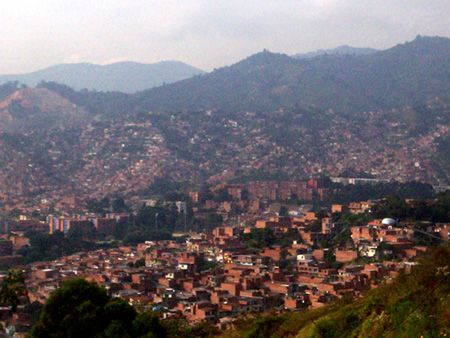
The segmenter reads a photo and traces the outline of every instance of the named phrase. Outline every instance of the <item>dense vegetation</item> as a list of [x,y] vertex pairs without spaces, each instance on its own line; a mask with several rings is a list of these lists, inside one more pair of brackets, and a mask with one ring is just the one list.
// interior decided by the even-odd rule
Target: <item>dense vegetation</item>
[[85,90],[77,92],[55,83],[46,83],[41,85],[57,92],[80,106],[87,107],[92,113],[124,113],[134,111],[146,112],[150,110],[163,110],[167,111],[217,109],[232,111],[264,111],[275,110],[281,107],[312,106],[344,112],[357,112],[395,107],[412,106],[435,97],[447,97],[449,92],[450,67],[450,39],[435,37],[417,37],[414,41],[399,45],[387,50],[361,55],[345,55],[333,54],[304,59],[297,59],[281,54],[276,54],[265,51],[254,55],[234,65],[216,70],[211,73],[141,92],[134,95],[128,95],[117,92],[105,93]]
[[75,279],[65,283],[56,291],[52,293],[42,310],[38,321],[33,328],[30,334],[31,337],[43,337],[47,338],[56,337],[143,337],[150,333],[157,337],[163,337],[164,331],[157,318],[148,313],[137,315],[134,309],[127,303],[118,299],[111,299],[104,289],[80,279]]
[[5,83],[0,85],[0,100],[8,96],[14,92],[19,88],[19,83],[17,82],[7,82]]
[[218,332],[215,328],[207,323],[189,327],[184,320],[170,320],[161,322],[157,313],[149,311],[138,313],[129,304],[122,300],[108,296],[105,289],[81,279],[74,279],[65,282],[61,287],[52,293],[40,313],[39,318],[30,333],[30,337],[39,338],[77,338],[82,337],[91,338],[155,338],[178,337],[189,338],[206,337]]
[[445,38],[417,37],[414,41],[368,55],[325,55],[310,59],[295,59],[285,55],[271,53],[267,51],[254,55],[232,66],[223,68],[203,76],[152,89],[137,95],[137,101],[142,110],[219,109],[261,111],[276,109],[280,107],[307,106],[311,105],[327,109],[331,108],[337,111],[366,111],[376,109],[412,105],[437,96],[446,97],[450,91],[450,40]]
[[30,240],[30,246],[19,249],[18,254],[22,255],[22,259],[23,263],[29,263],[37,261],[47,261],[56,259],[62,256],[69,255],[81,251],[88,251],[111,246],[114,243],[96,243],[95,240],[96,236],[95,229],[92,224],[92,227],[78,227],[69,232],[66,237],[62,232],[55,232],[54,234],[50,234],[32,231],[27,232],[26,235]]
[[388,196],[392,196],[401,199],[409,198],[420,199],[425,199],[430,198],[434,195],[434,191],[431,185],[424,183],[412,181],[404,183],[398,182],[391,182],[371,184],[362,184],[348,185],[334,184],[334,193],[331,198],[334,203],[348,203],[354,201],[363,201],[371,199],[379,199]]
[[440,222],[448,222],[450,218],[450,190],[446,190],[445,192],[438,193],[434,198],[413,200],[407,203],[404,198],[389,197],[378,202],[372,209],[372,217],[382,218],[388,216],[403,220],[423,221]]
[[107,116],[112,116],[129,111],[130,107],[130,96],[126,94],[118,92],[100,92],[84,90],[80,91],[76,91],[68,86],[52,82],[43,82],[38,85],[41,87],[46,88],[55,92],[79,106],[85,108],[94,114],[101,114]]
[[245,319],[238,321],[236,330],[227,331],[222,334],[223,337],[269,338],[290,337],[406,337],[444,337],[450,335],[450,249],[446,247],[435,248],[430,256],[422,260],[419,266],[413,269],[412,274],[401,274],[398,278],[370,291],[362,298],[354,302],[344,299],[334,304],[320,309],[296,313],[285,313],[280,315],[268,314],[260,316],[254,319]]
[[293,240],[297,240],[300,241],[300,237],[297,231],[290,231],[286,233],[280,234],[275,234],[272,228],[267,228],[259,229],[253,227],[250,233],[243,234],[243,240],[247,248],[251,250],[259,251],[266,247],[277,246],[287,247],[291,245]]
[[18,305],[20,304],[21,298],[25,297],[26,294],[25,279],[24,275],[22,271],[17,269],[11,269],[4,277],[0,285],[0,306],[9,307],[14,311],[16,310]]

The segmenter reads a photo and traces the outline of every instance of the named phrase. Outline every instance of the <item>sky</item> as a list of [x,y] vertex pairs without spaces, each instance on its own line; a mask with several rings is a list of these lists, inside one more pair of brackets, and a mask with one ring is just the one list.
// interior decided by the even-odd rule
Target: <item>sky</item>
[[225,65],[229,65],[264,49],[276,52],[291,54],[335,47],[346,44],[358,47],[369,47],[383,49],[414,39],[416,35],[436,35],[450,37],[450,0],[273,0],[52,0],[0,0],[0,7],[0,74],[24,73],[47,67],[53,64],[83,62],[106,64],[125,60],[148,63],[164,60],[179,60],[208,71]]

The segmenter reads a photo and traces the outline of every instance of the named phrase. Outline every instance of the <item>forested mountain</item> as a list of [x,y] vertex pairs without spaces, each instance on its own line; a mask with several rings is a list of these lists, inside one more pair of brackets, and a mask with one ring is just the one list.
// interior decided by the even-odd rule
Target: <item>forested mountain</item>
[[34,86],[38,84],[42,81],[53,81],[67,85],[77,90],[85,89],[101,91],[119,91],[129,93],[143,90],[162,85],[166,83],[171,83],[192,77],[203,73],[203,71],[184,63],[176,61],[165,61],[152,64],[145,64],[133,62],[121,62],[108,65],[99,65],[86,63],[70,64],[61,64],[27,74],[13,75],[6,75],[0,76],[0,83],[15,81],[22,83],[29,86]]
[[139,93],[81,91],[53,82],[45,82],[34,88],[23,88],[17,83],[0,84],[0,194],[24,196],[53,196],[55,191],[103,196],[119,192],[130,195],[150,184],[156,177],[169,176],[174,180],[189,180],[196,183],[240,177],[257,177],[261,173],[293,179],[325,174],[335,176],[350,170],[377,178],[385,178],[403,181],[418,180],[445,187],[450,181],[449,173],[448,142],[450,130],[450,38],[420,38],[411,42],[368,55],[328,55],[302,60],[266,51],[252,56],[236,64],[204,75]]
[[158,111],[181,111],[214,109],[226,111],[256,111],[263,112],[292,107],[328,109],[341,113],[351,113],[383,109],[401,108],[419,105],[426,101],[436,97],[447,98],[450,94],[450,39],[439,37],[418,37],[413,41],[401,44],[387,50],[362,55],[334,54],[326,54],[311,58],[299,59],[266,51],[251,56],[233,65],[216,70],[210,73],[129,95],[117,92],[103,93],[88,91],[77,91],[53,82],[48,82],[40,85],[56,92],[79,105],[87,108],[93,113],[107,114]]
[[201,77],[197,77],[145,91],[136,95],[136,107],[142,110],[169,110],[214,109],[249,111],[263,111],[274,110],[281,107],[311,106],[343,112],[357,112],[413,105],[438,96],[448,96],[450,92],[450,39],[437,37],[417,37],[414,41],[398,45],[390,49],[367,55],[324,55],[309,59],[297,59],[284,55],[263,51],[231,66],[222,68]]

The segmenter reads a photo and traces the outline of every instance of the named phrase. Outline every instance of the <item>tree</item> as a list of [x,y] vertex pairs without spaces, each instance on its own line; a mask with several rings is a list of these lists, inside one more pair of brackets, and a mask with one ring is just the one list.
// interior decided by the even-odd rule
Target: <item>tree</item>
[[248,201],[250,198],[250,194],[248,190],[247,189],[243,189],[241,192],[241,199],[245,201]]
[[125,220],[120,220],[114,224],[113,231],[113,237],[117,240],[121,240],[126,236],[129,226],[128,222],[124,221]]
[[243,234],[243,240],[247,247],[249,247],[261,249],[275,244],[277,238],[271,228],[262,228],[264,229],[253,228],[250,233]]
[[289,209],[285,206],[281,206],[279,212],[279,216],[287,216],[289,215],[288,210]]
[[124,301],[120,299],[112,299],[106,304],[104,308],[105,320],[112,323],[117,322],[121,324],[124,329],[128,332],[132,332],[133,320],[135,320],[136,314],[134,308]]
[[227,189],[226,188],[222,188],[218,190],[216,195],[214,198],[215,201],[218,202],[230,201],[232,200],[232,196],[229,194]]
[[74,279],[63,284],[63,286],[50,295],[42,311],[38,321],[31,331],[31,337],[90,337],[100,332],[101,313],[103,308],[109,300],[105,290],[100,288],[94,284],[89,283],[81,279]]
[[410,208],[404,199],[400,199],[395,197],[390,196],[385,199],[377,204],[373,208],[373,214],[377,217],[381,218],[385,217],[400,218],[404,218],[408,216],[410,211]]
[[108,326],[105,330],[104,335],[103,333],[102,337],[107,338],[129,338],[131,337],[127,330],[125,328],[122,322],[115,320],[113,320]]
[[92,240],[96,238],[96,230],[94,226],[91,222],[83,222],[79,224],[70,228],[67,234],[67,238],[72,242],[78,242],[88,240]]
[[134,267],[141,267],[145,266],[145,258],[141,258],[139,259],[134,263]]
[[112,203],[112,210],[115,212],[128,212],[130,209],[128,205],[127,205],[122,197],[117,197]]
[[112,299],[107,295],[105,290],[93,283],[90,283],[82,279],[74,279],[66,282],[58,289],[52,293],[43,308],[39,318],[30,333],[30,337],[66,337],[70,338],[81,337],[135,337],[133,329],[133,322],[136,316],[135,310],[127,303],[118,299]]
[[219,329],[213,324],[207,321],[203,321],[197,324],[191,325],[184,319],[178,318],[171,318],[161,322],[161,325],[164,327],[167,337],[176,338],[200,338],[215,337],[221,333]]
[[208,229],[212,229],[221,225],[223,221],[223,217],[221,215],[214,213],[208,213],[205,218],[205,227]]
[[[167,336],[166,330],[161,324],[159,318],[155,313],[147,311],[138,315],[133,321],[133,325],[134,333],[136,337],[146,337],[163,338]],[[148,334],[151,333],[151,335]]]
[[110,202],[109,198],[105,197],[104,198],[100,200],[92,199],[88,200],[86,204],[88,211],[100,214],[107,212],[110,206]]
[[17,269],[13,269],[8,271],[8,273],[1,284],[0,291],[0,305],[5,306],[11,307],[13,311],[15,311],[20,302],[20,297],[24,296],[26,292],[25,285],[25,279],[22,271]]
[[199,192],[199,202],[202,203],[203,203],[208,200],[212,200],[214,197],[214,196],[208,186],[202,186]]

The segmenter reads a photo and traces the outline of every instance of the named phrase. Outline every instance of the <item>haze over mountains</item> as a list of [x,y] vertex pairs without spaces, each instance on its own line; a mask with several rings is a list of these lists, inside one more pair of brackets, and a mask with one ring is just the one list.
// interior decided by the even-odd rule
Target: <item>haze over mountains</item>
[[354,47],[346,45],[342,45],[335,48],[329,49],[322,49],[315,51],[304,53],[299,53],[292,56],[292,57],[300,59],[305,59],[327,54],[328,55],[365,55],[372,54],[378,51],[377,49],[369,48]]
[[187,64],[177,61],[164,61],[152,64],[147,64],[132,62],[120,62],[107,65],[99,65],[86,63],[60,64],[30,73],[15,75],[6,75],[0,76],[0,83],[4,83],[10,81],[16,81],[29,86],[34,86],[38,84],[42,81],[51,81],[61,83],[69,86],[77,90],[85,89],[103,91],[118,91],[127,93],[131,93],[159,86],[167,83],[171,83],[204,73],[203,71]]
[[98,91],[117,91],[130,94],[139,91],[136,95],[121,98],[121,102],[130,101],[125,106],[147,110],[212,109],[239,110],[269,110],[281,107],[310,106],[339,111],[357,111],[413,105],[434,97],[448,95],[450,88],[450,39],[438,37],[418,37],[414,40],[380,52],[369,48],[355,48],[347,46],[291,56],[265,51],[253,55],[235,64],[205,74],[200,70],[180,62],[162,62],[150,65],[126,62],[103,66],[88,64],[62,64],[32,73],[14,76],[0,76],[0,83],[14,80],[33,87],[42,81],[60,83],[77,90],[86,88]]
[[436,96],[447,96],[450,92],[450,39],[437,37],[417,37],[414,41],[398,45],[389,49],[366,55],[324,55],[309,59],[296,59],[283,54],[277,54],[266,51],[253,55],[229,67],[225,67],[201,77],[193,78],[149,90],[137,95],[141,109],[153,110],[204,109],[245,110],[257,111],[276,109],[280,107],[312,106],[344,112],[353,112],[418,104]]
[[446,185],[450,182],[448,150],[450,134],[450,39],[437,37],[419,37],[413,41],[367,55],[322,55],[312,58],[300,59],[264,51],[230,66],[199,76],[132,94],[113,92],[77,91],[67,86],[52,82],[43,83],[36,88],[21,88],[14,82],[0,86],[0,187],[9,193],[21,196],[44,196],[52,191],[104,195],[120,192],[130,194],[148,184],[157,176],[167,175],[176,180],[188,180],[199,183],[217,178],[252,177],[256,171],[296,178],[320,174],[338,175],[349,170],[378,177],[404,181],[417,179],[438,185]]

